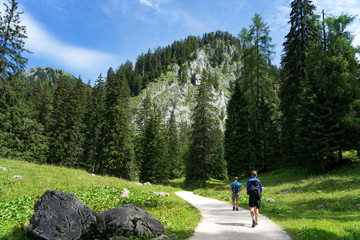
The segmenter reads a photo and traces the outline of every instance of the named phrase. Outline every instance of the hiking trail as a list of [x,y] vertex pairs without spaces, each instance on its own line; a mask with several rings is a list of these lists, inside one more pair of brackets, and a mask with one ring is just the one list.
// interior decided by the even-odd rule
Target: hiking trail
[[258,219],[259,223],[255,228],[251,228],[252,223],[249,210],[241,208],[237,211],[232,211],[232,204],[213,199],[207,198],[193,194],[193,192],[180,191],[175,193],[188,202],[200,211],[202,218],[193,235],[187,240],[266,240],[292,240],[280,227],[275,224],[268,218],[260,214]]

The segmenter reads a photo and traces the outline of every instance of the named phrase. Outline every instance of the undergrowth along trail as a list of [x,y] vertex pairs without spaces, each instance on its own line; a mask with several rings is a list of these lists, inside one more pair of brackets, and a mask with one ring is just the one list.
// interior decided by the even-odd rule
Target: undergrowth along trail
[[[96,212],[101,212],[110,208],[118,207],[124,204],[131,203],[141,208],[161,221],[165,228],[168,235],[175,233],[179,239],[185,239],[192,235],[200,219],[200,215],[199,211],[174,194],[181,189],[158,185],[144,186],[140,186],[134,183],[117,178],[104,176],[94,176],[82,170],[46,165],[39,165],[22,161],[11,160],[7,159],[0,159],[0,167],[6,168],[6,170],[0,170],[0,239],[3,240],[33,239],[28,237],[25,225],[27,224],[33,213],[33,208],[36,200],[44,194],[46,190],[57,190],[64,193],[70,192]],[[130,191],[130,195],[129,199],[121,199],[120,197],[125,187]],[[152,192],[166,192],[170,193],[170,197],[159,197]],[[23,180],[12,177],[15,175],[22,176]]]

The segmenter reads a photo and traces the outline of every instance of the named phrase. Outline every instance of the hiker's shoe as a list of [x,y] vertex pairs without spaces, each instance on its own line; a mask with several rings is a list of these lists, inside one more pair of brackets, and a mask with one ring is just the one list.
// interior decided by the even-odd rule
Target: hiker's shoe
[[235,207],[233,207],[233,212],[235,209]]
[[256,226],[256,222],[253,220],[252,224],[252,228],[254,228]]
[[238,208],[236,208],[236,211],[238,211]]
[[258,220],[256,220],[255,223],[255,225],[258,225]]

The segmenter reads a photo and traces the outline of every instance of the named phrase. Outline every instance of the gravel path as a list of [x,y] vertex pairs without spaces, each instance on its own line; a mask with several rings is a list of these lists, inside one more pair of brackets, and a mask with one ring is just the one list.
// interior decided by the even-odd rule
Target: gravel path
[[249,211],[241,208],[237,211],[232,211],[232,204],[195,195],[191,192],[180,191],[175,194],[187,201],[195,207],[200,210],[202,217],[201,221],[196,229],[194,235],[188,239],[191,240],[223,240],[227,239],[232,240],[290,240],[290,238],[280,227],[276,225],[268,218],[260,214],[258,221],[260,223],[255,228],[251,228],[252,223]]

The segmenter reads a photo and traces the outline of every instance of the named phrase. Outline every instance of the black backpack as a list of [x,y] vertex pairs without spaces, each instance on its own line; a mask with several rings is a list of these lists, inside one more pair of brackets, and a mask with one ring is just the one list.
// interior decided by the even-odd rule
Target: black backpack
[[260,181],[256,180],[254,181],[250,181],[250,183],[251,183],[247,192],[248,195],[253,195],[253,194],[258,196],[261,197]]

